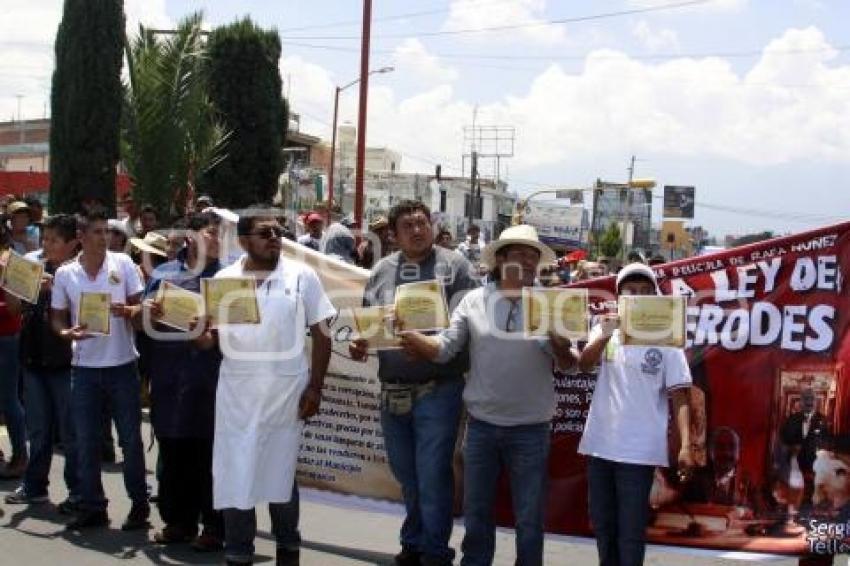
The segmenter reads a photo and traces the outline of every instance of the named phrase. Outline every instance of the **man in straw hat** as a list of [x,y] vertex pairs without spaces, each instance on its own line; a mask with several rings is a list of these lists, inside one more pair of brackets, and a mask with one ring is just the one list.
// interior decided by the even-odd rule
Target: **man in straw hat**
[[[452,464],[462,406],[463,374],[467,367],[466,357],[460,354],[444,365],[422,360],[412,360],[401,350],[378,351],[379,364],[378,376],[382,384],[381,420],[390,466],[402,489],[406,512],[400,535],[402,550],[395,558],[396,564],[405,565],[432,564],[451,564],[455,553],[449,546],[451,531],[454,486]],[[435,246],[430,210],[421,202],[406,200],[394,205],[389,215],[389,230],[399,250],[380,260],[373,269],[364,293],[364,304],[368,306],[393,305],[397,285],[421,281],[440,280],[450,305],[454,305],[466,291],[477,286],[468,261],[459,254]],[[352,342],[349,352],[354,360],[366,360],[369,343],[363,339]]]
[[[588,457],[589,509],[601,564],[638,565],[643,563],[645,548],[645,533],[649,515],[649,498],[655,468],[669,466],[667,439],[668,419],[668,398],[673,401],[675,419],[682,442],[678,460],[680,478],[686,479],[693,464],[690,438],[688,390],[692,381],[689,367],[683,349],[673,347],[624,345],[618,314],[602,315],[579,359],[580,370],[589,372],[598,366],[598,379],[578,451]],[[654,271],[643,263],[633,263],[624,267],[616,276],[617,295],[661,295]]]
[[151,231],[142,238],[135,237],[130,239],[130,246],[141,254],[138,258],[138,262],[146,279],[150,278],[157,267],[166,261],[168,257],[169,241],[167,237],[157,232]]
[[494,507],[499,477],[504,467],[510,478],[516,529],[516,563],[526,565],[543,565],[543,537],[551,421],[556,404],[552,367],[553,360],[563,371],[576,365],[577,355],[570,342],[550,329],[549,339],[524,339],[521,289],[533,286],[539,270],[554,261],[555,253],[539,241],[535,228],[527,224],[504,229],[499,239],[485,247],[481,257],[482,263],[491,269],[491,283],[467,294],[454,311],[449,328],[432,338],[417,332],[403,332],[403,344],[407,353],[439,363],[447,361],[464,348],[469,346],[471,366],[463,396],[469,416],[464,454],[464,517],[466,532],[462,545],[464,565],[492,565],[495,547]]

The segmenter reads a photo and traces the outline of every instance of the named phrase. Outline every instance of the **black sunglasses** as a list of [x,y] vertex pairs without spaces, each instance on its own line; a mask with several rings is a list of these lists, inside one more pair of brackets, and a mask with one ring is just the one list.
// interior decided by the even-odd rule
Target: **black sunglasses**
[[282,227],[275,226],[273,227],[266,227],[256,231],[248,233],[251,235],[255,235],[263,239],[280,238],[284,235],[284,231]]

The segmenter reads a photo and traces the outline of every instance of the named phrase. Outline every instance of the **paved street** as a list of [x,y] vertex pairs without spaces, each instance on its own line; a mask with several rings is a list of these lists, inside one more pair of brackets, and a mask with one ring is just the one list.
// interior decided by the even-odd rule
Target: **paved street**
[[[110,499],[111,528],[87,532],[82,535],[66,533],[63,528],[66,520],[52,505],[42,505],[29,508],[0,504],[5,514],[0,523],[0,564],[25,564],[32,566],[65,564],[106,565],[120,560],[125,563],[188,564],[213,564],[222,562],[220,555],[198,555],[185,546],[163,547],[151,543],[147,532],[123,533],[119,527],[130,507],[123,486],[120,465],[110,465],[104,473],[105,488]],[[390,507],[386,513],[341,508],[323,503],[321,496],[304,493],[302,505],[302,534],[306,542],[302,563],[308,565],[390,564],[396,548],[396,536],[401,516]],[[556,539],[547,541],[546,563],[579,566],[596,564],[595,549],[591,544]],[[713,566],[745,564],[736,560],[691,555],[668,549],[652,549],[645,564],[653,566]],[[269,520],[266,511],[260,511],[258,518],[261,533],[257,545],[257,563],[273,563],[274,547],[269,535]],[[501,531],[498,535],[496,565],[512,565],[513,535]],[[60,473],[62,456],[56,456],[51,477],[51,500],[56,503],[66,496]],[[146,456],[150,481],[156,490],[152,471],[156,456],[155,446]],[[796,566],[797,560],[781,559],[767,562],[776,566]],[[16,486],[16,482],[0,482],[0,494],[4,495]],[[453,546],[459,549],[462,536],[462,526],[454,530]],[[0,445],[8,455],[8,440],[0,427]],[[155,510],[152,519],[155,527],[162,527]],[[144,438],[149,438],[149,428],[145,423]],[[844,565],[847,559],[838,559],[835,563]]]

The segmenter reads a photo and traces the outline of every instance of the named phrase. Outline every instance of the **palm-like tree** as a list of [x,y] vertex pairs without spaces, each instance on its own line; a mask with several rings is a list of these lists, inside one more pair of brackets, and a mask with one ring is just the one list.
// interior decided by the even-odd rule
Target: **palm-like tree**
[[124,109],[122,116],[122,159],[134,184],[133,193],[136,201],[153,204],[163,217],[181,215],[194,190],[195,178],[224,160],[227,134],[215,116],[214,107],[207,94],[204,33],[201,27],[202,15],[197,12],[182,21],[175,33],[166,36],[141,26],[138,35],[126,45],[129,81],[125,86]]

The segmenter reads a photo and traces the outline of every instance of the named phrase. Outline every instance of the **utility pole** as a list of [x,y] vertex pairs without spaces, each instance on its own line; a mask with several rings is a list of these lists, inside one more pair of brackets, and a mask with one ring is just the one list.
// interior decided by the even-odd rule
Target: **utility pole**
[[359,111],[358,119],[356,172],[355,187],[355,203],[354,220],[356,229],[362,229],[363,225],[364,201],[364,187],[367,115],[367,99],[368,95],[370,40],[372,0],[364,0],[362,28]]
[[17,104],[17,117],[19,132],[19,143],[22,144],[25,142],[25,138],[24,127],[22,119],[21,106],[23,95],[21,94],[16,94]]
[[[628,254],[628,250],[630,243],[628,240],[631,216],[632,200],[632,184],[634,177],[634,170],[636,157],[632,154],[629,169],[628,167],[629,175],[626,190],[627,190],[626,207],[624,217],[624,231],[621,249],[622,260],[625,260]],[[632,239],[634,236],[634,230],[632,230]]]

